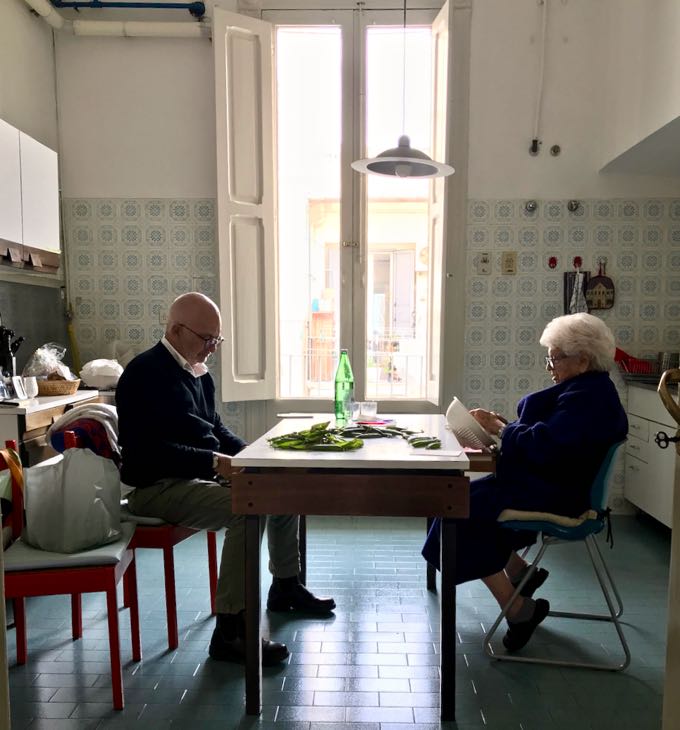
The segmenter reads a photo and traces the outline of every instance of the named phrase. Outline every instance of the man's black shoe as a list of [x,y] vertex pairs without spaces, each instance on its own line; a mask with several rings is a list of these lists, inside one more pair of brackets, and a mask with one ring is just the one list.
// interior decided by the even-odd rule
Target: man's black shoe
[[[209,649],[209,655],[213,660],[234,662],[244,664],[246,650],[244,638],[238,636],[230,640],[225,639],[220,629],[216,627],[212,636]],[[262,666],[273,666],[283,661],[289,656],[289,652],[285,644],[262,639]]]
[[535,602],[534,612],[531,618],[525,621],[517,622],[508,621],[508,629],[503,639],[503,644],[508,652],[514,652],[520,650],[527,644],[536,628],[545,618],[548,614],[550,609],[550,605],[548,601],[544,599],[537,599]]
[[[537,568],[528,581],[524,585],[520,594],[521,596],[530,598],[542,585],[549,576],[549,571],[542,568]],[[523,571],[519,578],[511,582],[515,588],[518,586],[524,576],[524,572]]]
[[267,609],[274,612],[280,612],[297,611],[305,613],[321,615],[331,613],[336,607],[334,599],[330,597],[316,597],[301,583],[287,579],[280,580],[275,578],[270,588],[267,603]]

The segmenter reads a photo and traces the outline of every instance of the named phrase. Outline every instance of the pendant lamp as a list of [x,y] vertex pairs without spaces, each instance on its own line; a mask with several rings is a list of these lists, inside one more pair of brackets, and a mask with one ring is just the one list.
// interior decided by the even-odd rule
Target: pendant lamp
[[[353,169],[364,174],[376,174],[404,178],[425,178],[444,177],[454,173],[454,168],[447,164],[434,161],[427,154],[410,146],[410,138],[403,133],[399,138],[397,147],[391,148],[382,152],[375,157],[358,160],[351,163]],[[402,101],[402,129],[405,123],[405,111],[406,97],[405,93],[406,79],[405,67],[406,49],[406,0],[404,0],[403,13],[403,85],[404,91]]]

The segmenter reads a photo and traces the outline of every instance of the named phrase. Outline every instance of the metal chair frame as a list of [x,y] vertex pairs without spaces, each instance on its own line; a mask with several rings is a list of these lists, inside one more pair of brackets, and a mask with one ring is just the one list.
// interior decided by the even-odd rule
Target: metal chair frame
[[[510,600],[503,608],[500,614],[484,636],[483,643],[484,652],[494,660],[615,671],[622,671],[629,666],[632,657],[619,620],[623,613],[623,605],[621,597],[595,537],[604,528],[609,481],[615,455],[624,442],[613,445],[605,458],[591,489],[592,508],[597,511],[598,517],[575,528],[567,528],[553,523],[537,521],[533,522],[511,521],[502,524],[505,528],[536,530],[540,535],[540,548]],[[612,622],[615,628],[625,656],[621,662],[589,662],[495,653],[491,641],[513,602],[539,566],[549,546],[575,542],[584,543],[608,608],[608,613],[594,613],[559,611],[550,611],[547,616],[575,619]]]

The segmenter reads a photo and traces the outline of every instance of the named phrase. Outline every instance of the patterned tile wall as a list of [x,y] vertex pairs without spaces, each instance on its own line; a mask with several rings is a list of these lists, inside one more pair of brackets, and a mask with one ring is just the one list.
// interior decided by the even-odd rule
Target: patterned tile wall
[[[680,350],[680,199],[612,199],[582,200],[577,210],[570,213],[567,200],[537,200],[535,212],[527,212],[525,200],[470,200],[468,205],[466,295],[464,402],[469,407],[483,407],[513,415],[521,395],[548,386],[551,382],[543,367],[544,348],[537,343],[547,321],[564,313],[563,272],[573,270],[574,256],[581,256],[584,270],[596,275],[599,259],[606,259],[606,274],[614,280],[616,297],[613,309],[595,311],[612,329],[619,347],[638,357],[655,356],[658,350]],[[517,274],[501,274],[502,251],[517,251]],[[613,493],[613,505],[622,510],[623,471],[619,468]],[[491,273],[484,276],[476,272],[481,252],[491,254]],[[623,401],[627,401],[626,387],[617,372],[612,375]],[[551,269],[548,262],[553,255],[557,260],[556,269]]]
[[[551,383],[542,366],[543,348],[537,343],[546,322],[563,312],[563,272],[571,270],[574,256],[582,256],[584,269],[596,274],[598,258],[607,258],[606,271],[617,287],[614,309],[597,312],[612,327],[621,348],[637,356],[653,356],[657,351],[680,349],[680,199],[583,199],[576,211],[570,213],[567,200],[538,200],[535,212],[527,212],[524,200],[469,200],[468,219],[464,390],[462,397],[468,407],[482,406],[511,415],[521,395]],[[83,360],[109,355],[113,340],[141,352],[161,337],[166,310],[176,295],[195,289],[215,298],[217,290],[215,202],[211,200],[128,199],[73,199],[64,201],[64,222],[69,265],[68,282],[76,308],[75,324]],[[244,403],[223,405],[225,421],[237,432],[244,433]],[[517,275],[501,274],[501,252],[517,251]],[[492,267],[490,275],[477,275],[477,262],[482,251],[491,253]],[[618,375],[615,379],[625,403],[626,390]],[[554,270],[547,263],[552,255],[559,261]],[[616,485],[620,496],[622,476]]]
[[[214,299],[217,294],[215,200],[205,199],[69,199],[63,201],[65,238],[68,261],[68,284],[74,307],[74,324],[83,362],[100,357],[111,357],[113,345],[119,343],[120,352],[129,349],[140,352],[153,345],[163,334],[169,305],[180,294],[190,291],[199,291]],[[244,433],[244,407],[240,402],[222,405],[223,420],[235,433]],[[219,389],[219,369],[213,361],[211,368]]]

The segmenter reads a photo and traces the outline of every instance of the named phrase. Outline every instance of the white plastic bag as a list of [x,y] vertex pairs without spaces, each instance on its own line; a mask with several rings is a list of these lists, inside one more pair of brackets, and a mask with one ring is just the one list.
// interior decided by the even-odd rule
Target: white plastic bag
[[67,449],[63,454],[24,470],[24,495],[26,526],[22,536],[26,543],[40,549],[54,552],[71,553],[96,547],[115,541],[120,537],[120,481],[118,469],[111,460],[98,456],[88,449]]
[[115,388],[120,377],[123,371],[123,367],[115,360],[103,359],[95,359],[85,364],[80,372],[80,376],[87,386],[100,389]]

